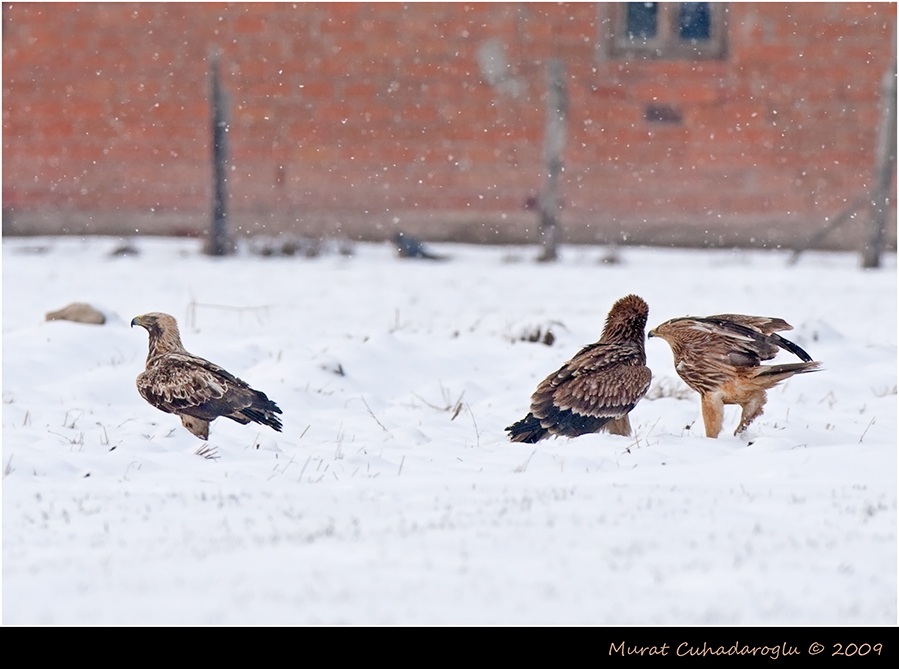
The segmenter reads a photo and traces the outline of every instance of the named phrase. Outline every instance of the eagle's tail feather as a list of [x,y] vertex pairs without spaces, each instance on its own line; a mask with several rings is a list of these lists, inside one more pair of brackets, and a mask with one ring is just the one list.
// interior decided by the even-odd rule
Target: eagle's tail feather
[[757,377],[775,377],[774,382],[780,381],[796,374],[820,371],[821,362],[817,361],[806,361],[808,362],[771,365],[764,365],[760,367]]
[[[281,433],[283,425],[280,419],[270,411],[259,411],[252,408],[247,408],[240,413],[251,421],[261,424],[266,425]],[[279,409],[277,413],[281,413]]]
[[504,429],[509,433],[510,440],[514,442],[535,443],[548,436],[549,434],[548,430],[542,426],[540,420],[530,413],[524,418]]
[[245,424],[251,421],[259,424],[266,425],[281,433],[283,425],[280,419],[274,414],[281,414],[282,410],[271,400],[263,393],[257,391],[252,405],[230,415],[228,417],[238,422]]

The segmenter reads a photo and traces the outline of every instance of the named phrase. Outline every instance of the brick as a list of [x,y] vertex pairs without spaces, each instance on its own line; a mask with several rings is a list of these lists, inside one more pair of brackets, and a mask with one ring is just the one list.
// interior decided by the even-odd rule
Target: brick
[[[566,212],[610,211],[659,221],[671,215],[703,217],[710,210],[734,215],[787,212],[813,220],[840,198],[852,197],[869,182],[880,114],[880,79],[890,63],[895,4],[732,3],[728,58],[721,61],[620,61],[597,58],[600,8],[591,3],[410,5],[373,3],[299,4],[138,4],[14,5],[3,7],[4,201],[17,207],[150,208],[203,217],[209,205],[208,53],[213,44],[223,48],[222,74],[231,102],[232,207],[265,219],[286,207],[300,208],[311,218],[349,209],[519,211],[525,198],[541,187],[546,58],[560,55],[565,61],[570,103],[565,162]],[[499,39],[521,92],[486,84],[477,61],[479,47],[489,39]],[[649,103],[669,105],[680,115],[680,123],[650,123],[643,117]]]

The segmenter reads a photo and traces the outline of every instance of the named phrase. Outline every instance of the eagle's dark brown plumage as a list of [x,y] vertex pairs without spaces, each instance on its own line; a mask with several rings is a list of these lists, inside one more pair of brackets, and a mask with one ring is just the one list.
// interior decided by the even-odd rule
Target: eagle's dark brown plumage
[[[647,336],[663,338],[672,348],[676,372],[689,387],[700,394],[703,419],[707,437],[717,438],[722,428],[724,404],[736,404],[742,407],[741,420],[734,434],[744,431],[753,420],[762,414],[767,398],[766,390],[795,374],[817,371],[821,365],[799,346],[780,336],[777,332],[791,330],[792,326],[780,318],[759,317],[734,314],[720,314],[703,318],[687,317],[672,319],[650,330]],[[761,361],[772,360],[782,348],[800,357],[803,362],[761,366]]]
[[615,303],[609,313],[600,340],[583,348],[569,361],[539,384],[531,399],[530,412],[522,419],[506,428],[512,441],[534,443],[551,435],[572,437],[604,430],[613,434],[628,436],[631,432],[628,414],[646,393],[651,382],[651,373],[646,364],[644,333],[649,308],[643,299],[635,295],[627,295]]
[[282,413],[281,409],[263,393],[252,388],[245,382],[218,366],[185,350],[181,342],[176,320],[168,314],[156,312],[138,316],[131,321],[131,326],[139,325],[149,332],[149,350],[145,371],[138,375],[136,382],[140,394],[149,403],[162,411],[178,415],[185,427],[194,435],[204,440],[208,439],[210,422],[219,417],[225,417],[243,424],[254,422],[268,426],[280,432],[282,428],[281,420],[275,415]]

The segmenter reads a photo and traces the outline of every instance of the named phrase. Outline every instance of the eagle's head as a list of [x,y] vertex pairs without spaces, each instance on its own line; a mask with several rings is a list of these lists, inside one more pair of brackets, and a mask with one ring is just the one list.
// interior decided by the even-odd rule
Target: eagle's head
[[642,344],[648,313],[648,305],[641,297],[632,294],[624,297],[615,302],[608,314],[601,338],[601,341],[609,342],[614,341],[636,343]]
[[176,319],[168,314],[160,312],[150,312],[131,319],[131,326],[139,325],[148,331],[151,345],[151,357],[155,352],[184,350],[180,338],[180,334]]
[[657,337],[667,341],[670,341],[671,334],[676,326],[671,325],[682,319],[671,319],[652,328],[647,333],[647,338]]
[[680,317],[668,320],[650,329],[647,333],[647,338],[658,338],[668,343],[676,359],[685,354],[686,350],[695,349],[698,343],[706,342],[710,329],[693,317]]
[[150,332],[168,330],[174,328],[177,332],[177,323],[174,317],[168,314],[160,312],[151,312],[138,316],[132,319],[131,326],[139,325]]

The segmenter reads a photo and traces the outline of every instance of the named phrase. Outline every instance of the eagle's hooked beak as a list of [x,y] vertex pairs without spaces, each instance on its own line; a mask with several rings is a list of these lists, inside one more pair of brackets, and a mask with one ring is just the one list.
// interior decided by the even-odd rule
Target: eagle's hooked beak
[[654,330],[649,330],[647,334],[647,338],[651,338],[657,336]]
[[142,327],[141,317],[139,316],[134,318],[133,318],[130,324],[132,328],[136,325],[141,325]]

